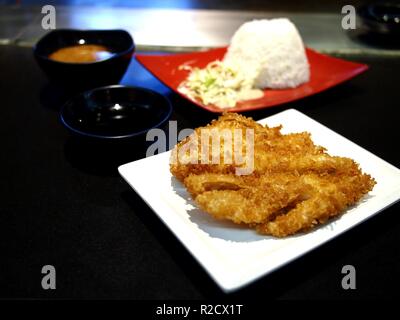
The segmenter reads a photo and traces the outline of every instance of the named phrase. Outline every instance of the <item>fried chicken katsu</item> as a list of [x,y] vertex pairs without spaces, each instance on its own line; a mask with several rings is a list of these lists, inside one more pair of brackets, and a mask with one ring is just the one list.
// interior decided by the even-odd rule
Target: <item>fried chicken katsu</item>
[[[370,176],[362,172],[357,163],[349,158],[330,156],[323,147],[314,144],[309,133],[281,134],[281,127],[270,128],[259,124],[249,118],[233,113],[226,113],[205,127],[197,128],[193,134],[182,141],[176,146],[172,154],[170,169],[172,174],[183,183],[200,208],[217,219],[225,219],[254,228],[260,233],[277,237],[283,237],[308,230],[344,212],[346,208],[356,203],[375,186],[375,180]],[[211,130],[213,132],[225,132],[224,138],[228,137],[227,133],[232,132],[231,138],[236,135],[240,143],[236,143],[226,139],[217,139],[217,147],[202,137],[202,132]],[[250,166],[252,171],[239,174],[237,170]],[[238,152],[242,157],[235,157]],[[251,156],[243,157],[246,153]]]

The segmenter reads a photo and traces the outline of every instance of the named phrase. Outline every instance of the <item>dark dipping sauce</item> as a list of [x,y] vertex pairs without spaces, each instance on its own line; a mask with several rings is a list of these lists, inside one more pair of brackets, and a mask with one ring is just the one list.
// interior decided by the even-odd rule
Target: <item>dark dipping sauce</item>
[[59,49],[49,55],[50,59],[60,62],[71,63],[87,63],[99,61],[107,59],[111,57],[114,53],[110,51],[107,47],[101,45],[89,44],[81,44],[79,45],[70,46],[63,48]]
[[138,136],[163,123],[169,118],[172,109],[168,100],[158,93],[142,88],[118,86],[109,86],[88,91],[76,96],[67,102],[63,107],[61,111],[61,120],[66,127],[75,133],[86,136],[106,139]]
[[81,113],[77,119],[76,127],[82,131],[90,132],[97,135],[108,136],[120,136],[129,135],[134,130],[138,132],[154,126],[157,124],[158,117],[154,115],[155,109],[145,103],[130,102],[126,101],[119,103],[105,103],[95,108],[85,110],[86,112]]

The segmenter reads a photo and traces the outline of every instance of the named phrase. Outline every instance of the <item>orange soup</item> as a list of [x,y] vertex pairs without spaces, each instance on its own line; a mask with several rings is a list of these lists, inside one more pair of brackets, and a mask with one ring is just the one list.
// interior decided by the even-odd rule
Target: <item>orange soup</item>
[[56,61],[70,63],[83,63],[94,62],[106,59],[112,56],[113,54],[107,47],[99,45],[87,44],[78,45],[70,46],[63,48],[57,50],[49,55],[49,58]]

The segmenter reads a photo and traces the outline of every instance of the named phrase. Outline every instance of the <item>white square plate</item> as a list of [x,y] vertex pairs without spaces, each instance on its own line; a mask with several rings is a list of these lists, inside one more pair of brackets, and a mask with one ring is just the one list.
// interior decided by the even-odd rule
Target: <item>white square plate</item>
[[118,169],[121,175],[144,200],[191,253],[221,288],[227,292],[237,289],[267,274],[344,232],[396,202],[400,197],[400,170],[357,145],[294,109],[279,113],[258,122],[270,126],[283,125],[282,133],[309,131],[314,142],[326,148],[330,154],[349,157],[358,162],[363,170],[373,176],[378,181],[373,190],[356,206],[350,208],[346,214],[308,233],[281,239],[259,235],[254,230],[227,222],[219,221],[199,210],[191,200],[183,185],[172,176],[169,170],[170,151],[123,165]]

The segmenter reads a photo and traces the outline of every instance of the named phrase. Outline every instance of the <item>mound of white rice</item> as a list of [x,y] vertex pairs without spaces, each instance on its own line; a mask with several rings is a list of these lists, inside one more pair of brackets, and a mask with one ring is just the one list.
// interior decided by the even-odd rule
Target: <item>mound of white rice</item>
[[238,68],[254,81],[255,88],[292,88],[309,81],[310,74],[310,70],[302,40],[298,31],[294,24],[286,18],[278,18],[280,19],[262,20],[256,20],[245,23],[237,30],[232,39],[229,47],[227,53],[224,58],[224,62]]

